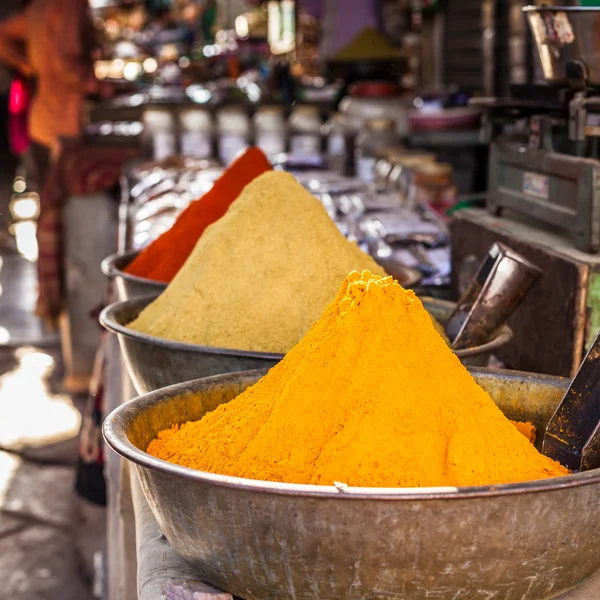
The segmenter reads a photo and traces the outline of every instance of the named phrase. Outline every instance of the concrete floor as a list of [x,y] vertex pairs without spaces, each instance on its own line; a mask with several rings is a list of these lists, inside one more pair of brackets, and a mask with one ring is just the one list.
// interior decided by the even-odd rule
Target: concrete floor
[[73,493],[78,431],[85,398],[73,398],[60,392],[61,362],[57,337],[45,334],[39,322],[32,314],[35,298],[35,239],[26,230],[19,240],[18,250],[0,248],[0,581],[1,597],[13,600],[87,600],[92,598],[92,556],[102,545],[104,522],[102,509],[86,505]]

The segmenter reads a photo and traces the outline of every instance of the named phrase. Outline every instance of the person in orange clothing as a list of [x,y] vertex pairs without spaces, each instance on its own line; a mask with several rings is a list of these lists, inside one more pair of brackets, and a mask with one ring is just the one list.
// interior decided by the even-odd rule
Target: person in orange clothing
[[37,173],[38,187],[43,185],[53,152],[57,151],[61,138],[78,137],[81,132],[85,96],[101,92],[100,84],[94,75],[93,64],[93,54],[95,34],[89,11],[88,0],[32,0],[18,13],[0,22],[0,62],[35,80],[35,92],[30,112],[28,129],[31,142],[31,152]]

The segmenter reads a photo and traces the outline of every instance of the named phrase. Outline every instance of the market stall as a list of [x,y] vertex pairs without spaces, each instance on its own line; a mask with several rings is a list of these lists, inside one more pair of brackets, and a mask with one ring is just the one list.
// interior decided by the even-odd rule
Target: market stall
[[[308,598],[485,598],[587,600],[600,594],[597,509],[600,480],[600,415],[595,398],[598,347],[595,289],[595,223],[592,178],[597,161],[595,153],[593,122],[567,136],[556,118],[567,107],[580,117],[595,107],[581,85],[558,105],[523,99],[466,102],[460,95],[408,93],[397,81],[359,81],[338,87],[322,80],[292,106],[283,101],[289,74],[281,70],[279,97],[253,73],[225,82],[194,82],[160,104],[150,86],[139,99],[143,156],[120,165],[119,248],[104,259],[101,269],[112,283],[110,302],[101,312],[106,389],[104,435],[112,451],[107,457],[109,520],[109,599]],[[459,193],[479,191],[474,172],[487,156],[480,132],[488,132],[496,125],[490,150],[487,213],[472,208],[482,201]],[[345,57],[365,38],[382,52],[367,68],[392,60],[397,51],[363,30],[337,57]],[[574,142],[570,157],[547,149],[542,140],[566,141]],[[522,130],[505,124],[529,117],[528,148],[523,149]],[[332,95],[344,88],[344,97],[332,113]],[[540,110],[553,125],[536,130]],[[540,8],[564,25],[565,14]]]
[[[311,261],[328,254],[342,262],[348,238],[356,242],[367,252],[359,260],[371,269],[395,270],[397,278],[428,291],[445,289],[448,274],[438,254],[442,248],[449,257],[445,223],[433,209],[440,197],[431,191],[446,189],[416,176],[424,164],[435,164],[435,157],[421,156],[416,162],[396,163],[384,154],[372,164],[373,177],[368,184],[326,170],[296,169],[293,175],[272,171],[260,150],[250,149],[225,170],[206,160],[188,159],[136,166],[123,180],[128,190],[122,197],[127,209],[120,212],[127,221],[125,240],[138,241],[139,247],[105,261],[104,271],[117,281],[121,301],[104,310],[100,320],[104,326],[118,335],[127,370],[138,393],[147,393],[165,407],[165,394],[186,397],[174,387],[170,392],[153,391],[177,384],[182,390],[202,390],[184,382],[200,377],[272,366],[280,361],[297,336],[290,327],[295,310],[289,297],[286,316],[272,312],[273,293],[261,300],[255,289],[251,296],[248,291],[259,268],[265,289],[270,290],[286,281],[278,276],[277,283],[264,279],[270,272],[281,272],[277,264],[284,264],[291,274],[300,274]],[[118,523],[111,543],[119,545],[120,578],[110,584],[126,590],[137,571],[138,598],[151,598],[159,590],[176,599],[203,579],[244,598],[246,579],[237,579],[235,565],[217,561],[209,568],[211,553],[221,554],[214,545],[217,533],[208,529],[208,520],[201,527],[212,550],[198,559],[190,549],[199,544],[203,547],[202,536],[189,538],[200,524],[200,513],[186,515],[182,496],[159,499],[161,492],[152,489],[145,473],[142,478],[142,494],[137,479],[142,473],[137,466],[133,471],[112,456],[110,470],[114,489],[119,490],[110,501],[112,520]],[[525,388],[518,375],[478,375],[483,386],[502,407],[502,397],[523,408],[505,409],[514,420],[531,420],[540,432],[565,390],[566,382],[540,377],[537,392],[530,382]],[[217,273],[245,298],[253,297],[260,309],[248,306],[248,316],[234,309],[224,318],[222,305],[209,303],[204,310],[217,310],[213,317],[208,311],[201,324],[196,324],[194,314],[212,293],[207,286],[195,300],[197,272],[202,272],[203,282],[212,282],[219,295],[233,293],[221,287]],[[496,353],[514,334],[507,327],[505,335],[491,330],[492,337],[484,339],[480,353],[470,344],[465,355],[455,350],[465,363],[487,364],[491,352]],[[123,423],[120,417],[109,420],[107,438],[111,446],[139,465],[140,457],[123,451],[122,436],[112,430]],[[583,572],[539,583],[548,592],[555,588],[561,591],[587,577]],[[444,302],[429,300],[423,306],[444,325],[456,312],[454,304],[444,310]],[[238,547],[254,546],[241,535],[246,528],[241,522],[233,525],[237,533],[222,539],[222,544],[233,543]],[[169,236],[183,242],[185,227],[194,229],[192,243],[178,255],[168,242]],[[303,235],[292,241],[292,231],[302,231],[312,239],[321,241],[327,249],[325,254],[315,254],[315,246],[309,252]],[[130,386],[127,392],[117,388],[107,401],[112,409],[136,394]],[[230,375],[224,382],[235,381],[234,389],[241,391],[258,375]],[[195,209],[205,203],[205,216],[211,201],[215,203],[211,217],[204,221],[191,218]],[[169,506],[180,506],[179,514],[185,525],[173,521],[174,530],[166,525],[172,521],[164,511]],[[163,488],[168,495],[186,489],[188,479],[174,480]],[[405,261],[413,244],[419,244],[421,261],[408,268]],[[211,319],[241,324],[225,330],[205,328]],[[199,510],[218,499],[195,498],[182,491]],[[515,580],[514,586],[532,585],[532,574],[523,572]],[[153,272],[165,259],[164,268],[174,259],[171,270],[160,276]],[[185,192],[195,186],[203,198],[197,203]],[[290,582],[297,576],[290,574],[271,586],[297,585]],[[529,414],[526,407],[541,402],[543,407],[540,414]],[[268,329],[263,314],[283,320]],[[164,418],[172,423],[181,423],[181,416],[167,412]],[[120,361],[114,337],[110,342],[113,361]],[[235,260],[224,263],[219,257],[224,247]],[[201,417],[186,406],[185,421]],[[585,587],[564,598],[584,598]],[[522,546],[524,539],[507,541],[511,549]],[[157,515],[169,543],[158,532],[155,519]],[[256,588],[249,597],[264,598],[266,592]],[[421,503],[427,496],[425,487],[424,494],[415,493],[414,502]],[[307,564],[302,572],[318,572],[318,566]],[[523,500],[529,512],[536,494]],[[247,333],[236,339],[218,337],[223,334],[236,336],[241,330]],[[413,594],[424,593],[415,578]],[[132,404],[128,416],[136,413],[140,400]],[[222,215],[208,230],[211,235],[204,236],[207,224]],[[154,412],[152,428],[159,427],[158,413]],[[399,164],[401,168],[397,179],[389,176]],[[155,329],[154,321],[166,323],[166,329]],[[279,341],[287,330],[291,335],[283,345]],[[136,559],[130,552],[135,539],[137,543]],[[268,258],[264,267],[258,259],[259,254]],[[253,232],[252,239],[242,235],[245,229]],[[539,276],[539,270],[532,266],[533,280]],[[562,560],[557,552],[548,554],[554,560]],[[441,265],[434,273],[427,268],[434,264]],[[255,548],[259,556],[265,556],[266,549]],[[536,500],[545,505],[550,498],[541,497]],[[380,552],[393,555],[392,546]],[[528,291],[523,288],[514,305]],[[176,554],[183,554],[189,562],[182,562]],[[221,203],[220,212],[214,212],[217,200]],[[287,534],[297,535],[299,531],[292,527]],[[257,248],[254,239],[261,239],[263,245]],[[151,498],[151,511],[143,496]],[[596,569],[590,564],[586,568],[588,574]],[[513,305],[505,294],[504,305]],[[303,295],[300,300],[305,304],[310,296]],[[146,431],[145,426],[136,426],[136,431]],[[541,569],[560,569],[559,564]],[[404,159],[416,157],[414,153],[407,153]],[[343,489],[337,489],[333,495],[344,494]],[[305,219],[310,225],[309,229],[302,227]],[[494,261],[499,261],[498,254],[491,253]],[[216,515],[205,517],[215,523]],[[310,205],[316,212],[305,213]],[[323,584],[315,578],[314,587]],[[442,505],[446,501],[433,495]],[[372,585],[362,579],[360,585]],[[447,585],[458,586],[458,580]],[[587,496],[577,501],[588,502]],[[225,212],[230,205],[236,209]]]

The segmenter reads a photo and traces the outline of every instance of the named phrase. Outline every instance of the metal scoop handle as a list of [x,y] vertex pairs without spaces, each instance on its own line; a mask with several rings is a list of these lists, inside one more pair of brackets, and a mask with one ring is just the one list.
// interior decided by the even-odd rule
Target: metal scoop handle
[[600,467],[600,334],[598,334],[563,399],[547,425],[542,447],[543,453],[573,471],[586,470]]
[[497,328],[505,323],[523,299],[533,284],[542,273],[540,269],[503,244],[497,241],[491,248],[472,282],[455,309],[446,326],[446,332],[455,350],[468,348],[485,343]]

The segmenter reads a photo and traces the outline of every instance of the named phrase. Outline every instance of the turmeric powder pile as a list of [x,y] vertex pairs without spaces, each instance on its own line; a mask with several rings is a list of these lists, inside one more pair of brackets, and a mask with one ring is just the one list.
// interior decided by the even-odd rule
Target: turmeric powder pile
[[390,278],[381,278],[367,271],[350,273],[333,302],[306,336],[263,379],[230,402],[205,415],[201,420],[160,432],[147,451],[158,458],[205,471],[260,480],[325,485],[341,482],[354,486],[381,487],[462,486],[508,483],[546,478],[569,473],[563,466],[540,454],[522,433],[508,420],[443,341],[419,299]]
[[344,238],[320,202],[300,185],[292,175],[280,171],[264,173],[249,184],[220,220],[207,228],[188,259],[167,288],[156,301],[149,305],[129,327],[156,337],[209,346],[244,350],[286,353],[303,337],[335,296],[340,282],[354,269],[369,269],[380,274],[385,274],[372,258]]

